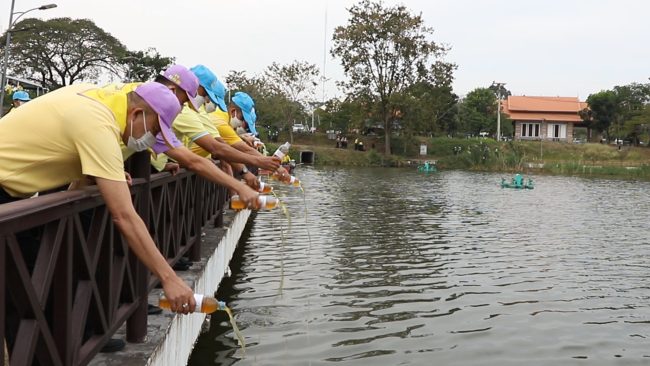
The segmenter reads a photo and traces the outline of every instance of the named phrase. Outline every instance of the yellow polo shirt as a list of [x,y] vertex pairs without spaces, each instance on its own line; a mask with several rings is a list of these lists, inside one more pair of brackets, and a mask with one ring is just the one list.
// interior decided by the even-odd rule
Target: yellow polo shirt
[[229,145],[233,145],[239,142],[242,142],[242,139],[238,136],[236,132],[230,125],[230,116],[228,112],[224,112],[218,109],[216,111],[209,114],[210,117],[213,124],[217,129],[220,135]]
[[[203,107],[200,108],[198,113],[194,111],[185,104],[181,112],[173,122],[172,127],[178,139],[185,146],[195,153],[202,156],[209,156],[210,154],[193,142],[203,136],[210,135],[214,137],[219,137],[219,132],[211,121],[209,116]],[[134,91],[141,83],[116,84],[111,84],[105,87],[109,89],[120,90],[124,92]],[[157,158],[152,160],[152,164],[160,171],[167,160],[163,158]]]
[[212,123],[209,116],[203,107],[200,108],[198,113],[194,111],[185,104],[182,111],[174,121],[172,125],[174,131],[178,139],[189,149],[196,154],[206,157],[211,155],[194,142],[200,138],[206,136],[218,137],[220,136],[218,131]]
[[125,181],[123,162],[120,148],[121,134],[126,121],[120,121],[120,111],[116,114],[104,104],[82,94],[82,92],[92,93],[97,86],[90,84],[78,84],[56,90],[33,100],[0,119],[0,186],[11,195],[15,197],[31,197],[34,193],[62,186],[87,175],[118,181]]
[[[134,91],[138,86],[142,84],[141,82],[135,82],[131,83],[119,83],[109,84],[103,87],[102,88],[103,93],[107,94],[112,92],[117,93],[122,93],[125,95],[129,92]],[[152,151],[151,164],[157,171],[162,171],[169,160],[165,154],[156,154]],[[134,152],[126,147],[126,145],[121,142],[121,148],[123,156],[123,160],[126,161]],[[157,146],[165,147],[164,141],[159,141],[162,139],[158,139]],[[125,118],[125,124],[126,122],[126,116]]]

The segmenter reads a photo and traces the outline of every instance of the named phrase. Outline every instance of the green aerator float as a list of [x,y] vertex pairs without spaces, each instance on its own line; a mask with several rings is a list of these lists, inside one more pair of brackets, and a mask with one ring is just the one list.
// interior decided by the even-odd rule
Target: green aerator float
[[517,174],[512,178],[511,182],[507,182],[505,178],[502,178],[501,185],[502,188],[525,189],[533,189],[534,185],[533,180],[529,178],[527,182],[525,182],[523,176],[522,178],[521,174]]
[[436,165],[429,162],[430,161],[424,161],[426,162],[422,165],[419,165],[417,168],[419,173],[420,172],[432,173],[438,171]]

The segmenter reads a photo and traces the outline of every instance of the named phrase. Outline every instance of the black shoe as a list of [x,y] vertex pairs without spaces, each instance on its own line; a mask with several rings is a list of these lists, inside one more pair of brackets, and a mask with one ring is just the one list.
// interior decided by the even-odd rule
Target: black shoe
[[193,261],[189,260],[189,258],[185,257],[181,257],[178,261],[177,263],[190,266],[193,264]]
[[185,271],[189,269],[191,265],[180,263],[180,261],[175,264],[174,264],[172,268],[176,271]]
[[113,353],[119,351],[120,351],[124,348],[126,344],[123,340],[114,338],[111,338],[102,348],[100,351],[102,353]]
[[148,315],[154,315],[162,313],[162,309],[159,307],[149,304],[148,305]]

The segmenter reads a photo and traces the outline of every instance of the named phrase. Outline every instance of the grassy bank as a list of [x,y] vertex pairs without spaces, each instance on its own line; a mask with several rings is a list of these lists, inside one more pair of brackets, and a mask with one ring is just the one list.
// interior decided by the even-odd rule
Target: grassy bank
[[[315,151],[315,165],[344,166],[404,166],[426,160],[436,160],[440,169],[461,169],[465,170],[514,172],[598,176],[650,180],[650,148],[625,146],[619,150],[616,146],[593,143],[583,144],[574,144],[546,141],[527,141],[499,142],[489,139],[416,138],[404,142],[398,138],[393,141],[393,151],[399,154],[385,156],[381,150],[383,146],[383,139],[362,136],[365,146],[370,149],[364,152],[354,151],[353,146],[355,136],[349,137],[348,149],[335,149],[335,141],[330,140],[323,134],[302,134],[294,136],[294,159],[299,160],[298,151],[303,150]],[[427,144],[428,156],[419,156],[419,147],[422,142]],[[276,145],[269,144],[272,152]],[[374,144],[376,149],[369,148]]]

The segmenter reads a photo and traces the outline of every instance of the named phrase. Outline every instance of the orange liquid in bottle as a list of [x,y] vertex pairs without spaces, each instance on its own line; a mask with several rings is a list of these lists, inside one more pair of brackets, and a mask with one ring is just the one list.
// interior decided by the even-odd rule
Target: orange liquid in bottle
[[270,210],[276,208],[278,205],[279,201],[277,198],[273,197],[266,197],[266,201],[264,207],[265,209]]
[[[265,209],[269,210],[277,207],[279,201],[277,198],[270,196],[259,196],[256,204],[251,209],[259,210],[260,209]],[[230,200],[231,204],[230,205],[232,209],[237,210],[241,210],[247,208],[244,202],[240,199],[238,195],[233,195]]]
[[245,204],[242,200],[239,199],[239,196],[233,196],[230,201],[231,207],[232,209],[237,210],[241,210],[247,208]]
[[265,194],[271,193],[273,191],[273,187],[269,184],[264,183],[260,183],[260,189],[258,189],[259,192]]
[[[194,312],[208,313],[212,313],[222,308],[219,303],[215,298],[209,297],[204,297],[200,295],[196,296],[195,294],[195,301],[201,299],[201,304],[197,303],[197,307]],[[169,301],[166,297],[162,296],[159,301],[159,307],[164,309],[171,310],[171,305]]]

